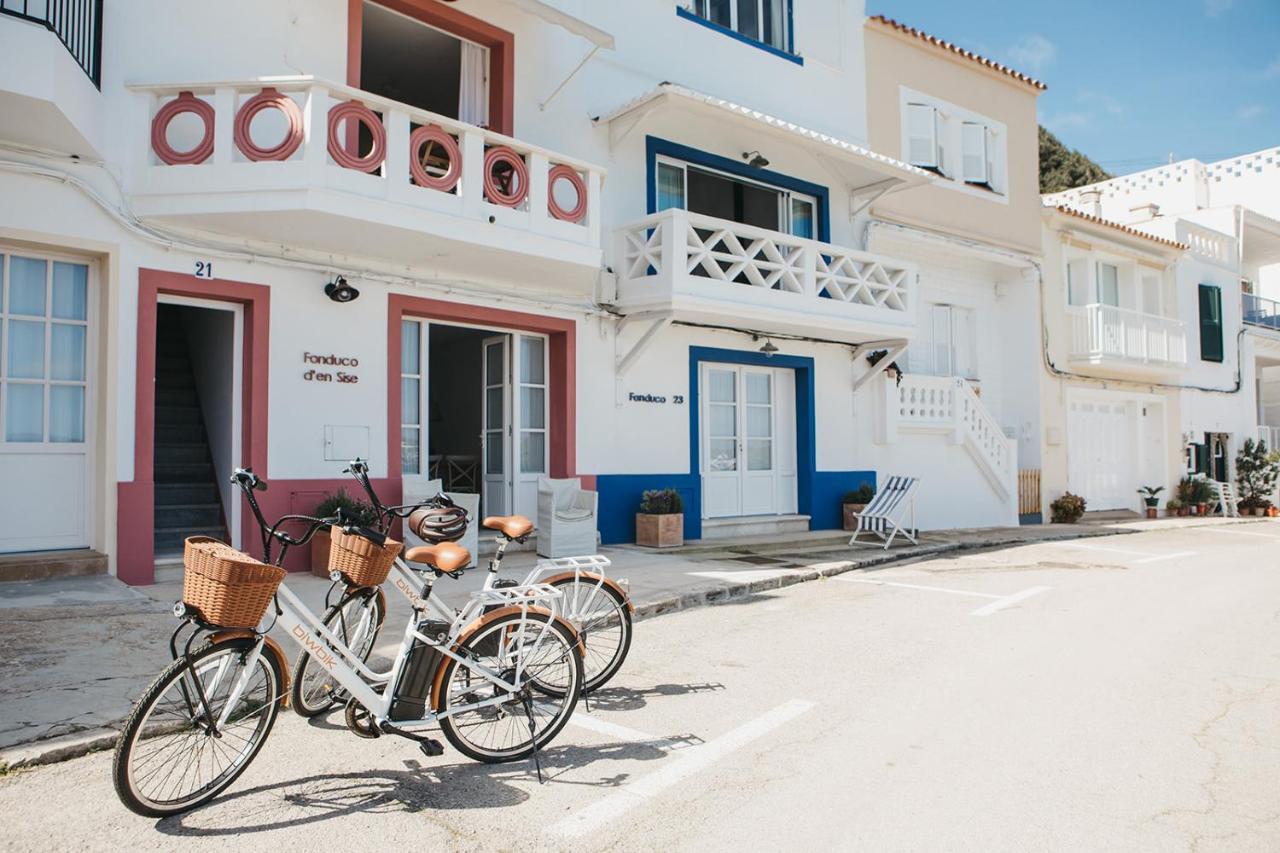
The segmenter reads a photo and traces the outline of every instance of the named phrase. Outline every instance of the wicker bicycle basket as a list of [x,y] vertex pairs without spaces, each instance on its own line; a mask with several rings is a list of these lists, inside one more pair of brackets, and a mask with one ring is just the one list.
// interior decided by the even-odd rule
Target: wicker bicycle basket
[[232,628],[252,628],[258,624],[286,573],[283,569],[259,561],[217,540],[207,537],[190,537],[185,540],[184,559],[183,601],[196,610],[204,621],[210,624]]
[[347,582],[354,586],[377,586],[385,581],[395,560],[401,549],[401,543],[388,538],[382,546],[359,535],[346,533],[337,527],[332,527],[330,533],[329,571],[341,573]]

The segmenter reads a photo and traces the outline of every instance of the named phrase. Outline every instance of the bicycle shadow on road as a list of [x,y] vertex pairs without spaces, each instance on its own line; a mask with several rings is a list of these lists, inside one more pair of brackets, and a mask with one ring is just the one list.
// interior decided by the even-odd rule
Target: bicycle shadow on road
[[666,697],[717,692],[725,690],[725,685],[715,682],[684,684],[659,684],[644,688],[618,687],[605,687],[590,693],[583,701],[589,703],[591,712],[602,711],[631,711],[646,707],[651,699],[659,697]]
[[[504,765],[489,765],[466,761],[448,765],[421,765],[417,760],[407,759],[404,770],[382,769],[359,772],[319,774],[266,784],[225,794],[207,806],[156,822],[156,830],[171,836],[218,837],[291,829],[355,815],[403,812],[494,809],[520,805],[532,796],[518,781],[536,791],[537,781],[531,759]],[[547,784],[570,784],[614,789],[632,778],[626,772],[591,780],[562,778],[565,772],[586,767],[597,760],[653,760],[666,756],[669,751],[649,743],[613,743],[591,746],[553,746],[539,752]],[[241,822],[249,815],[260,817],[259,822]]]

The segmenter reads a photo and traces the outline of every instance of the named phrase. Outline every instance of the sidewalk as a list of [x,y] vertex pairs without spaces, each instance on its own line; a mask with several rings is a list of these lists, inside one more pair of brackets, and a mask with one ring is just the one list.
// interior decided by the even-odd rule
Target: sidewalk
[[[176,624],[170,609],[182,592],[179,579],[146,587],[129,587],[110,577],[99,576],[0,584],[0,723],[0,767],[58,760],[110,746],[135,697],[169,661],[167,640]],[[919,545],[897,544],[887,552],[876,546],[851,547],[839,531],[817,531],[790,537],[753,537],[721,542],[696,542],[667,552],[622,545],[603,550],[613,562],[610,577],[628,580],[638,619],[730,600],[742,601],[768,590],[844,572],[959,551],[1177,527],[1246,522],[1254,519],[1181,518],[1086,525],[1053,525],[931,532],[922,535]],[[409,610],[394,591],[389,591],[390,613],[376,653],[392,656]],[[329,581],[295,573],[286,582],[312,609],[321,612]],[[472,571],[456,582],[446,577],[437,583],[436,592],[455,602],[483,583],[483,571]],[[504,577],[520,577],[537,559],[531,552],[510,553],[504,565]],[[288,638],[278,637],[292,661],[297,649]]]

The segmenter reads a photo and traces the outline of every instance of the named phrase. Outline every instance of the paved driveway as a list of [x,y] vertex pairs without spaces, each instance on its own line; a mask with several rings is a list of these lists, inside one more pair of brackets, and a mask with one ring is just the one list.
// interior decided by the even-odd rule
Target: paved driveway
[[284,715],[258,760],[219,802],[180,818],[154,822],[125,813],[112,794],[107,753],[0,778],[0,845],[13,849],[202,847],[384,849],[402,843],[421,849],[613,849],[1118,850],[1280,850],[1280,521],[1253,525],[1157,531],[1102,539],[1021,546],[844,575],[641,622],[628,666],[546,753],[550,781],[539,786],[527,764],[486,768],[448,753],[430,760],[396,737],[363,742],[340,728],[338,714],[314,724]]

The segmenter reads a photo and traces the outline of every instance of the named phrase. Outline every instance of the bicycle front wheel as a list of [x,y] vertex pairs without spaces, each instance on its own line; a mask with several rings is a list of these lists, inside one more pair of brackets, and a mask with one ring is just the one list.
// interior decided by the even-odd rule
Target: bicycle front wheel
[[568,576],[552,582],[552,586],[562,591],[561,614],[577,629],[584,648],[584,692],[591,692],[604,685],[618,672],[626,658],[631,644],[633,620],[626,598],[612,586],[602,583],[599,576],[584,574],[579,576]]
[[[574,632],[545,612],[532,611],[526,615],[514,611],[490,621],[462,641],[457,652],[468,662],[496,674],[519,689],[515,693],[491,682],[469,666],[447,657],[437,703],[442,731],[454,747],[469,758],[490,764],[524,759],[551,741],[568,721],[576,705],[583,681],[582,662]],[[484,707],[459,710],[485,701]]]
[[[329,608],[322,622],[362,661],[367,661],[386,616],[384,596],[377,587],[365,587],[348,592],[339,603]],[[296,712],[305,717],[313,717],[327,711],[344,696],[344,692],[332,674],[305,650],[299,657],[294,669],[292,681],[291,704]]]
[[[250,667],[249,659],[257,641],[249,636],[205,646],[187,659],[176,659],[143,693],[125,725],[116,746],[113,763],[114,787],[124,806],[141,816],[162,817],[177,814],[208,802],[232,783],[247,767],[260,750],[277,716],[283,675],[276,657],[264,648]],[[234,706],[228,707],[232,694],[241,688]],[[210,727],[210,719],[216,722],[225,715],[224,723]]]

